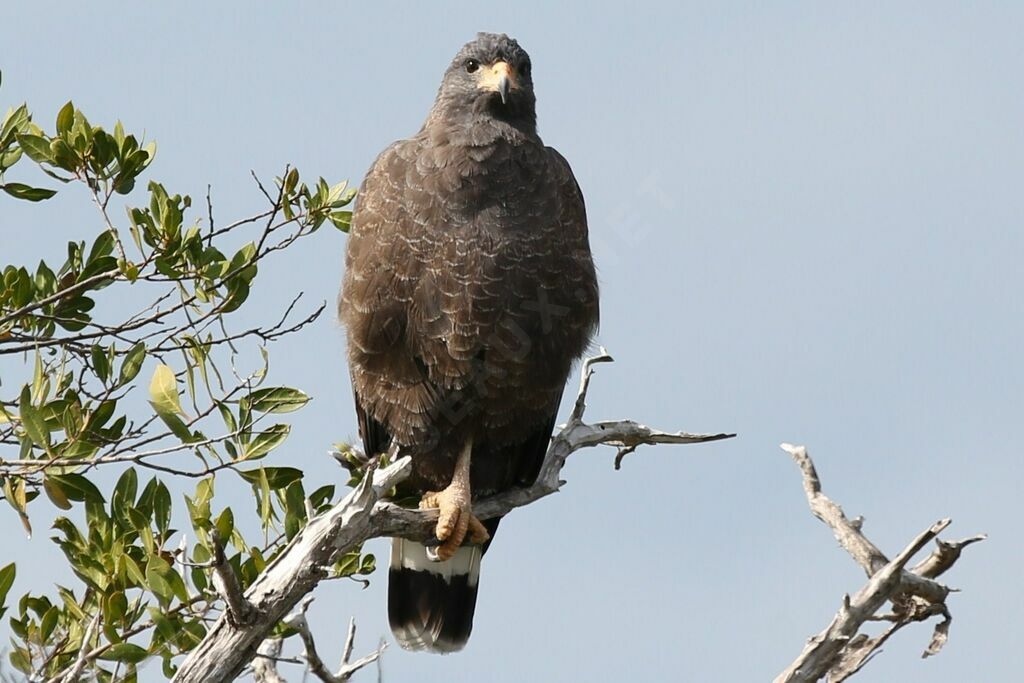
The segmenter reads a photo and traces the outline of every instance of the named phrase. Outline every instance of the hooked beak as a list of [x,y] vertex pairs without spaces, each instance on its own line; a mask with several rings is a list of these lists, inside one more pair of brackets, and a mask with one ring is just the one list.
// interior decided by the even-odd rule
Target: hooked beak
[[503,104],[507,104],[510,91],[519,87],[512,69],[508,63],[504,61],[499,61],[494,64],[484,69],[484,73],[481,75],[479,86],[483,89],[498,93]]
[[508,96],[510,85],[510,79],[503,74],[499,79],[497,86],[498,92],[501,98],[502,104],[507,104]]

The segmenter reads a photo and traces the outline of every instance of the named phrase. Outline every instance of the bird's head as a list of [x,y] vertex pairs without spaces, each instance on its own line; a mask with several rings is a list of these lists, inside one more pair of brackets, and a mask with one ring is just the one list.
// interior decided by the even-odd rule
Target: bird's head
[[460,113],[472,116],[489,116],[515,124],[523,124],[532,128],[535,124],[535,100],[529,56],[517,41],[504,34],[479,33],[475,39],[462,47],[446,70],[434,109],[441,107],[449,116]]

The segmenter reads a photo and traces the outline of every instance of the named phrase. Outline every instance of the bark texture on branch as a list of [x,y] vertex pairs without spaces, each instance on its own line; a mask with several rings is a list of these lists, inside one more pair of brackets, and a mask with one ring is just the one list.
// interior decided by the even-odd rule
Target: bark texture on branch
[[[360,543],[374,537],[399,536],[420,540],[431,538],[437,519],[437,510],[422,511],[403,508],[381,499],[382,495],[410,473],[410,460],[405,457],[384,468],[369,472],[355,489],[327,513],[312,519],[245,592],[244,601],[254,609],[245,624],[223,616],[212,626],[201,643],[188,655],[173,679],[177,683],[210,683],[234,680],[253,659],[267,635],[326,575],[335,558]],[[557,491],[563,483],[559,475],[566,460],[575,450],[607,444],[619,448],[617,460],[640,445],[699,443],[729,438],[734,434],[696,434],[660,431],[629,420],[606,421],[588,424],[583,421],[587,392],[594,364],[613,360],[602,349],[601,354],[584,362],[579,392],[569,420],[553,438],[536,483],[528,488],[512,490],[474,504],[474,512],[481,520],[502,515]]]
[[[948,519],[940,520],[919,535],[891,561],[862,533],[863,519],[849,520],[842,509],[822,492],[820,480],[813,462],[804,447],[782,444],[800,468],[808,504],[813,514],[830,527],[837,541],[865,571],[870,580],[852,597],[844,595],[839,611],[825,629],[810,638],[800,655],[775,679],[775,683],[808,683],[825,678],[831,683],[845,680],[860,670],[890,636],[908,624],[935,616],[943,616],[923,657],[937,654],[946,641],[951,618],[945,603],[951,589],[933,579],[954,565],[964,547],[985,538],[983,534],[953,543],[936,538],[952,521]],[[891,623],[880,635],[873,637],[858,632],[866,621],[885,621]],[[911,569],[905,569],[910,560],[933,538],[938,546],[927,558]],[[877,613],[887,601],[892,603],[892,613]]]

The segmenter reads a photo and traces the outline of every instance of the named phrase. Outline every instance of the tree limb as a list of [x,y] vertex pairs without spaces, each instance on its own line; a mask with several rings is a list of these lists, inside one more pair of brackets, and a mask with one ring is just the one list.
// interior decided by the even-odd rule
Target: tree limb
[[233,623],[242,625],[251,623],[255,615],[255,609],[243,594],[238,579],[231,564],[227,561],[222,540],[218,531],[215,527],[211,532],[211,539],[214,547],[213,557],[211,563],[215,579],[214,584],[223,598],[227,607],[227,616]]
[[284,620],[285,625],[297,630],[304,647],[304,655],[310,672],[324,683],[345,683],[359,670],[379,659],[387,644],[382,642],[377,649],[354,662],[350,662],[355,636],[355,619],[351,618],[339,670],[332,674],[317,652],[314,638],[305,615],[309,605],[313,599],[312,595],[307,595],[300,603],[299,608]]
[[[831,683],[845,680],[861,669],[894,632],[910,623],[941,615],[944,619],[936,626],[932,641],[923,656],[935,655],[946,642],[951,617],[944,603],[951,589],[933,579],[953,565],[964,547],[985,538],[983,534],[957,542],[944,542],[936,536],[952,522],[948,519],[940,520],[919,535],[891,561],[862,533],[863,519],[849,520],[841,508],[824,494],[814,465],[804,446],[782,445],[801,469],[805,493],[812,513],[831,528],[838,542],[868,574],[869,580],[854,597],[844,596],[840,609],[827,628],[809,639],[802,653],[775,679],[775,683],[808,683],[826,676]],[[939,546],[930,556],[910,570],[905,569],[909,560],[934,538]],[[892,624],[879,635],[873,638],[857,632],[866,621],[888,621]],[[894,606],[893,613],[877,616],[876,612],[889,600]]]
[[254,680],[258,683],[288,683],[277,671],[276,665],[281,653],[283,640],[279,638],[263,640],[257,651],[257,655],[254,659],[252,667]]
[[[336,557],[365,540],[383,536],[400,536],[420,540],[431,538],[437,518],[437,510],[420,511],[402,508],[380,498],[410,473],[412,461],[405,457],[379,470],[370,469],[360,484],[330,511],[309,521],[307,525],[253,583],[244,595],[257,612],[251,624],[239,625],[223,616],[210,628],[203,640],[183,662],[173,680],[178,683],[208,683],[233,680],[253,658],[270,630],[326,576],[326,570]],[[584,363],[579,394],[569,421],[553,438],[536,482],[528,488],[511,490],[481,501],[474,506],[474,512],[481,520],[502,515],[557,491],[563,483],[559,476],[566,459],[576,450],[604,444],[621,447],[665,443],[698,443],[729,438],[734,434],[697,434],[663,432],[629,420],[584,423],[585,400],[594,363],[612,360],[602,349],[602,354]]]

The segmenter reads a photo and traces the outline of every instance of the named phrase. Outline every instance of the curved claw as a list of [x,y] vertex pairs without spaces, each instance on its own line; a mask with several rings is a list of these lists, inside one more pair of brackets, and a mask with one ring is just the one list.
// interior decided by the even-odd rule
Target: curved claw
[[482,543],[490,538],[485,526],[472,514],[471,502],[466,492],[458,487],[449,487],[439,492],[427,492],[422,498],[419,505],[420,509],[439,508],[439,517],[435,529],[436,543],[432,540],[426,543],[428,558],[434,561],[444,561],[450,559],[465,541],[477,544]]

